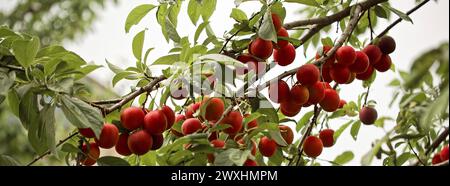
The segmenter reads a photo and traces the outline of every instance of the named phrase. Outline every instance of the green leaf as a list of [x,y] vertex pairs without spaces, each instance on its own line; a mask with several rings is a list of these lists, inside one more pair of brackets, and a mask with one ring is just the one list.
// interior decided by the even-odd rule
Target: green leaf
[[337,141],[340,136],[343,132],[347,128],[354,122],[352,121],[350,121],[348,122],[343,125],[335,132],[333,138],[334,136],[334,141]]
[[386,19],[388,18],[388,15],[385,9],[382,7],[378,5],[376,5],[374,9],[375,12],[378,17]]
[[301,130],[310,120],[314,114],[314,111],[311,111],[307,113],[303,115],[303,116],[298,122],[296,126],[296,130],[297,132]]
[[145,4],[135,7],[128,15],[125,24],[125,30],[127,34],[132,26],[138,24],[144,16],[148,14],[151,10],[155,8],[157,6],[150,4]]
[[10,89],[10,91],[8,93],[8,104],[13,114],[19,117],[19,111],[20,99],[16,90],[13,88],[14,89]]
[[199,25],[195,33],[194,38],[194,42],[197,42],[200,36],[200,35],[205,28],[209,23],[210,22],[203,22],[203,23]]
[[269,10],[267,11],[266,11],[264,15],[262,24],[260,28],[259,27],[258,36],[262,39],[277,42],[277,33],[275,29],[275,27],[272,20],[271,11]]
[[228,149],[220,153],[215,157],[215,162],[213,163],[217,166],[231,166],[233,165],[242,166],[247,159],[250,154],[250,151],[248,150],[242,151],[238,149]]
[[33,88],[31,88],[25,93],[20,102],[19,107],[19,117],[25,129],[28,129],[31,124],[37,122],[39,122],[39,118],[38,99],[36,93],[35,93]]
[[73,98],[65,95],[62,95],[60,98],[61,109],[66,117],[72,124],[78,128],[91,128],[94,132],[98,138],[100,136],[100,132],[103,126],[103,118],[99,110],[84,102],[77,98]]
[[203,19],[203,21],[208,21],[209,19],[213,14],[216,9],[217,0],[203,0],[201,9],[202,7],[201,15]]
[[284,139],[281,134],[279,130],[273,131],[275,130],[273,130],[269,131],[269,132],[271,139],[272,139],[279,145],[284,147],[289,145],[287,143]]
[[130,166],[130,164],[125,160],[121,158],[110,156],[106,156],[102,157],[97,160],[97,164],[100,166]]
[[412,19],[406,14],[402,12],[401,11],[394,8],[386,5],[382,5],[382,7],[388,9],[393,12],[401,18],[406,21],[413,23]]
[[197,24],[198,20],[200,17],[201,10],[201,6],[198,1],[199,0],[190,0],[188,4],[188,15],[192,23],[195,25]]
[[241,10],[237,8],[233,8],[232,11],[231,15],[229,16],[238,22],[242,22],[248,20],[248,18],[244,11]]
[[15,57],[20,64],[22,66],[26,68],[30,67],[32,65],[40,47],[40,42],[39,38],[35,37],[34,37],[30,40],[25,40],[21,39],[13,41],[12,50]]
[[15,159],[10,156],[4,155],[0,155],[0,166],[20,166],[20,163],[15,160]]
[[154,65],[171,65],[177,62],[179,62],[180,58],[180,54],[173,54],[169,55],[161,57],[151,64]]
[[55,120],[55,108],[56,108],[54,104],[50,104],[52,105],[45,105],[43,109],[41,110],[40,115],[41,125],[39,128],[38,133],[38,137],[41,138],[45,145],[50,149],[52,153],[56,154],[56,142],[55,135],[56,137]]
[[319,7],[320,9],[320,4],[316,2],[318,1],[315,0],[285,0],[285,2],[296,3],[297,3],[310,6]]
[[353,152],[349,151],[345,151],[347,152],[344,152],[338,156],[337,156],[333,162],[337,163],[338,164],[343,165],[351,161],[352,159],[353,161],[354,156]]
[[133,53],[135,57],[138,61],[141,61],[142,57],[143,45],[144,45],[145,35],[145,31],[147,30],[143,30],[137,34],[136,35],[133,40],[132,47]]
[[350,134],[351,132],[351,135],[356,142],[357,138],[361,125],[361,121],[357,120],[359,121],[355,121],[352,126],[351,129]]
[[76,153],[80,152],[80,149],[79,149],[74,145],[70,143],[64,143],[61,148],[61,151],[71,153]]
[[440,96],[432,103],[427,107],[423,116],[421,116],[420,125],[422,127],[426,129],[430,129],[430,128],[434,122],[432,121],[435,119],[440,115],[445,113],[448,109],[449,105],[448,106],[449,100],[449,88],[448,83],[445,88],[442,91]]

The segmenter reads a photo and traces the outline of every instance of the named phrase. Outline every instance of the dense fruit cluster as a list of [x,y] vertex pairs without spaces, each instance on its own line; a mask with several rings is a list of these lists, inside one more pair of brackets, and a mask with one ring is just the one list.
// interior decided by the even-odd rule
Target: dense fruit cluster
[[334,130],[330,129],[324,129],[326,130],[322,130],[319,134],[319,137],[313,136],[308,136],[305,140],[303,146],[303,150],[305,154],[309,157],[314,158],[318,157],[321,154],[324,147],[331,147],[335,144],[334,137]]
[[95,142],[91,142],[89,146],[85,145],[83,147],[83,152],[85,153],[85,157],[81,162],[85,165],[94,165],[100,154],[99,146],[100,148],[109,149],[115,147],[116,152],[121,155],[126,156],[133,154],[142,155],[152,150],[157,150],[162,146],[164,141],[163,132],[171,128],[175,121],[175,115],[172,109],[167,106],[163,106],[161,109],[152,111],[144,110],[142,108],[134,107],[130,107],[123,110],[120,116],[121,131],[116,125],[105,123],[101,131],[100,136],[97,140],[93,131],[89,128],[83,129],[79,129],[81,135],[87,138],[94,138]]

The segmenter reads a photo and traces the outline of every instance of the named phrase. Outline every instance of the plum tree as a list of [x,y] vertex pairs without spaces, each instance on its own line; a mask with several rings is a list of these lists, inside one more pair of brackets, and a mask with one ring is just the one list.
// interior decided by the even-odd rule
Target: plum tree
[[303,145],[303,149],[306,155],[312,158],[315,158],[319,156],[322,152],[323,148],[323,144],[321,140],[315,136],[308,136],[305,140],[305,141]]

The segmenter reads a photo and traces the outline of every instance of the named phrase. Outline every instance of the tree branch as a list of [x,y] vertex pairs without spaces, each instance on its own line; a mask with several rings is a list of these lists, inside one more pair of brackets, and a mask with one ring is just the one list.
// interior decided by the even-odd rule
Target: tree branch
[[147,85],[135,91],[123,98],[121,100],[110,107],[104,109],[103,112],[106,115],[118,109],[130,101],[134,99],[138,96],[146,92],[151,91],[152,91],[157,84],[166,79],[166,77],[162,75],[156,78]]
[[[32,165],[47,155],[51,154],[51,150],[48,150],[48,151],[42,154],[29,163],[28,162],[27,166],[31,166]],[[61,140],[60,141],[56,146],[56,148],[57,148],[66,142],[70,139],[74,137],[80,133],[78,132],[76,132],[67,137]]]
[[346,8],[332,15],[327,16],[318,18],[314,18],[305,20],[301,20],[288,23],[284,24],[284,28],[290,30],[294,28],[303,26],[312,25],[329,25],[346,17],[350,15],[351,13],[352,8],[359,6],[363,9],[361,10],[364,11],[378,4],[389,1],[387,0],[368,0],[363,2],[362,2]]

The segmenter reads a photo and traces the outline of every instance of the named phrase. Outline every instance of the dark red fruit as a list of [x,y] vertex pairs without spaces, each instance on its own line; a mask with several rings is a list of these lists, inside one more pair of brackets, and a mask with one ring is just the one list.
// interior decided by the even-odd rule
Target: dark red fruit
[[244,162],[244,166],[258,166],[256,161],[254,160],[248,159]]
[[[325,56],[327,52],[328,53],[332,48],[332,46],[323,46],[321,50],[319,50],[316,54],[315,59],[318,60],[323,56]],[[325,67],[330,67],[335,63],[336,59],[335,53],[334,55],[329,58],[323,65]]]
[[292,44],[289,43],[285,46],[274,50],[274,59],[277,64],[281,66],[287,66],[291,64],[292,64],[296,57],[296,53],[295,48]]
[[309,91],[309,98],[308,102],[310,105],[317,104],[324,99],[325,95],[325,89],[327,89],[327,87],[322,83],[324,82],[317,82],[312,86],[308,87]]
[[98,140],[96,139],[98,146],[105,149],[109,149],[115,146],[118,141],[119,137],[119,131],[117,127],[115,125],[111,124],[105,123],[101,131],[100,137]]
[[150,134],[160,134],[164,132],[167,128],[167,119],[163,111],[159,110],[154,110],[156,111],[151,111],[147,113],[144,119],[144,129]]
[[88,146],[85,144],[83,144],[82,149],[83,154],[84,152],[84,157],[81,161],[82,164],[86,166],[91,166],[95,164],[100,155],[100,150],[97,144],[93,142],[92,141],[89,145],[89,149]]
[[199,108],[200,110],[201,103],[194,103],[187,107],[186,112],[186,118],[194,118],[194,114],[196,113]]
[[307,64],[302,66],[298,69],[298,70],[296,74],[297,79],[301,84],[305,86],[309,86],[313,85],[320,80],[320,71],[318,67],[313,64]]
[[276,103],[286,102],[290,94],[290,91],[289,86],[285,81],[281,80],[276,81],[278,82],[272,83],[269,86],[268,92],[269,90],[269,99]]
[[392,37],[388,36],[384,36],[382,37],[381,37],[378,43],[378,45],[381,51],[385,54],[390,54],[394,52],[396,48],[396,43],[394,39]]
[[267,59],[272,55],[273,51],[273,46],[272,41],[265,40],[260,38],[257,38],[256,40],[252,42],[249,49],[251,54],[257,57],[265,60],[266,59]]
[[175,114],[173,110],[169,107],[167,106],[163,106],[161,109],[161,110],[164,114],[166,116],[167,122],[167,126],[166,130],[172,128],[172,127],[175,122]]
[[449,160],[449,147],[448,145],[446,146],[441,150],[440,155],[442,161],[446,161]]
[[235,134],[241,130],[243,121],[243,117],[241,113],[237,111],[231,111],[223,120],[221,123],[230,125],[230,127],[225,129],[224,130],[225,133],[230,134]]
[[369,67],[370,64],[369,59],[369,58],[364,52],[358,51],[356,53],[356,58],[355,63],[349,66],[350,71],[355,73],[360,74],[366,72]]
[[296,104],[292,101],[288,101],[286,102],[282,102],[280,105],[280,109],[283,114],[288,117],[293,117],[297,115],[301,111],[302,105]]
[[258,147],[261,154],[266,157],[270,157],[274,155],[277,149],[277,143],[273,140],[268,137],[264,136],[260,138],[260,141]]
[[372,76],[374,72],[374,68],[371,66],[370,65],[366,72],[359,74],[356,75],[356,79],[362,80],[364,81],[369,80]]
[[348,67],[337,64],[334,64],[330,71],[330,75],[334,81],[340,84],[346,84],[349,80],[351,77],[351,73]]
[[[283,27],[281,28],[280,29],[277,34],[278,36],[279,37],[283,37],[288,38],[289,36],[289,35],[288,31],[284,28]],[[278,47],[281,48],[282,48],[288,45],[289,43],[289,41],[285,40],[279,38],[277,43]]]
[[356,59],[356,54],[354,48],[350,46],[342,46],[344,47],[340,47],[336,52],[336,55],[337,63],[344,66],[348,66],[354,64],[354,63]]
[[334,144],[334,130],[330,129],[325,129],[320,132],[319,136],[322,142],[324,147],[332,147]]
[[373,65],[377,63],[381,59],[382,55],[383,54],[378,46],[374,45],[368,45],[367,47],[363,49],[363,52],[368,56],[370,64]]
[[337,92],[333,89],[326,89],[324,98],[320,103],[320,107],[321,105],[322,109],[328,112],[333,112],[337,110],[339,106],[340,98]]
[[309,91],[307,87],[302,85],[294,85],[290,91],[290,95],[292,100],[293,101],[298,105],[302,105],[306,103],[309,99]]
[[285,141],[288,145],[292,144],[292,143],[294,139],[294,133],[291,128],[285,125],[279,125],[279,128],[281,135]]
[[143,155],[150,151],[151,148],[153,144],[153,140],[151,135],[149,134],[144,130],[140,130],[131,134],[128,138],[128,146],[131,152],[137,155]]
[[276,31],[279,31],[282,27],[282,22],[281,18],[277,15],[278,14],[272,13],[272,21],[274,25]]
[[438,153],[434,155],[432,159],[432,164],[435,165],[440,163],[444,161],[441,159],[440,153]]
[[378,117],[378,113],[377,113],[376,109],[375,109],[371,107],[363,107],[360,112],[359,115],[359,117],[362,123],[368,125],[374,124]]
[[225,109],[225,106],[223,101],[219,98],[212,98],[210,99],[205,99],[203,102],[203,104],[207,104],[205,108],[205,119],[209,121],[215,121],[219,119],[222,115]]
[[192,118],[185,120],[182,125],[182,131],[183,135],[187,135],[192,134],[202,129],[202,123],[196,118]]
[[389,55],[383,55],[379,61],[379,62],[372,66],[376,69],[376,70],[380,72],[384,72],[388,71],[391,67],[392,65],[392,61]]
[[129,134],[125,133],[122,133],[119,137],[119,139],[115,147],[116,152],[121,155],[124,156],[128,156],[132,154],[128,146],[128,140]]
[[155,134],[153,135],[152,136],[152,145],[151,150],[156,150],[160,148],[161,148],[162,144],[163,146],[164,138],[162,134]]
[[123,110],[120,116],[121,123],[123,127],[129,130],[134,130],[139,128],[143,126],[145,114],[142,108],[136,107],[130,107]]
[[95,138],[95,134],[93,130],[91,128],[87,128],[81,129],[80,127],[79,132],[79,133],[83,136],[87,138]]
[[322,141],[318,138],[314,136],[308,136],[305,140],[303,146],[304,153],[309,157],[314,158],[318,157],[321,153],[323,149],[323,145]]

